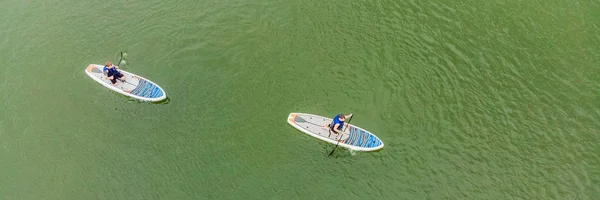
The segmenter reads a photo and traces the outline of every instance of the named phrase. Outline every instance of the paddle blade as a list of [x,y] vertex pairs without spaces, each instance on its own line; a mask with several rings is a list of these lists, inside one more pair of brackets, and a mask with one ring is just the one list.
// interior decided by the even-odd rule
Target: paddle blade
[[125,61],[127,57],[127,53],[123,51],[121,51],[119,55],[119,63],[116,65],[120,66],[127,65],[127,62]]

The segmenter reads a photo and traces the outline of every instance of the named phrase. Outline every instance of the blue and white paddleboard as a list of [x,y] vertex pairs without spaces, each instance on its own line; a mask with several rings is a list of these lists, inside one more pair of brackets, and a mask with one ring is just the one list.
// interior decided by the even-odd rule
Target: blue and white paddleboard
[[124,81],[120,81],[118,80],[116,85],[113,85],[109,79],[106,76],[103,71],[104,65],[91,64],[85,69],[85,73],[90,76],[93,80],[114,91],[119,93],[139,100],[146,101],[156,102],[161,101],[166,99],[166,94],[164,90],[159,86],[153,82],[147,79],[126,71],[119,69],[119,70],[124,76]]
[[345,131],[340,136],[334,133],[330,134],[328,128],[321,128],[325,124],[331,124],[332,119],[312,114],[298,113],[290,113],[287,119],[287,121],[290,125],[303,132],[316,138],[332,144],[337,144],[339,139],[339,146],[349,149],[359,151],[373,151],[378,150],[384,147],[383,142],[378,137],[362,128],[350,124],[350,127],[346,128],[347,124],[344,125]]

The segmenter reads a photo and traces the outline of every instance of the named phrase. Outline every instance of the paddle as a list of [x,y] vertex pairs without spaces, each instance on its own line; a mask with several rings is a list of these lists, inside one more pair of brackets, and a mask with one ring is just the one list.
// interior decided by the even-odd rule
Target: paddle
[[352,114],[352,115],[348,121],[347,125],[344,129],[340,134],[340,138],[339,138],[335,147],[330,153],[328,156],[332,155],[334,151],[335,151],[338,146],[340,141],[341,141],[341,138],[346,129],[350,126],[350,122],[354,116],[354,114]]

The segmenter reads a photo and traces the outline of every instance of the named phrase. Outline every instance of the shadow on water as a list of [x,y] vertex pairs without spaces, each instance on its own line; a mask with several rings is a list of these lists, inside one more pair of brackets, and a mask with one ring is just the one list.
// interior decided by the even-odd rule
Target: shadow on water
[[170,99],[171,98],[167,97],[163,100],[154,102],[150,101],[145,101],[141,100],[128,96],[126,96],[117,92],[110,90],[109,90],[111,94],[115,95],[116,96],[120,99],[127,103],[147,103],[157,105],[161,105],[170,103]]
[[326,152],[325,156],[327,157],[338,158],[346,158],[358,155],[359,154],[377,154],[383,150],[384,148],[379,149],[371,151],[362,151],[350,150],[345,148],[341,148],[338,146],[333,153],[329,156],[328,156],[331,151],[335,148],[335,145],[331,146],[332,145],[328,143],[323,145],[323,148]]
[[165,100],[160,101],[156,102],[150,102],[151,104],[160,105],[165,104],[169,104],[170,102],[170,98],[168,97],[166,97]]
[[161,101],[153,102],[149,101],[145,101],[137,99],[127,96],[123,95],[113,91],[110,92],[116,93],[114,94],[120,96],[124,99],[129,103],[147,103],[157,105],[169,104],[170,102],[170,98],[168,97]]

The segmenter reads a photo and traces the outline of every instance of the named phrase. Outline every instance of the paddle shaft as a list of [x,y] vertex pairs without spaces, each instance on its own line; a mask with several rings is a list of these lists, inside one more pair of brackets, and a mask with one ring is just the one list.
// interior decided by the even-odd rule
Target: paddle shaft
[[[347,125],[344,129],[340,134],[343,134],[348,127],[350,126],[350,122],[354,116],[354,114],[352,114],[352,115],[348,121]],[[332,155],[332,154],[337,148],[341,139],[341,135],[334,149],[332,150],[328,156]]]
[[118,63],[116,64],[120,65],[123,57],[123,53],[121,50],[120,54],[120,58]]

